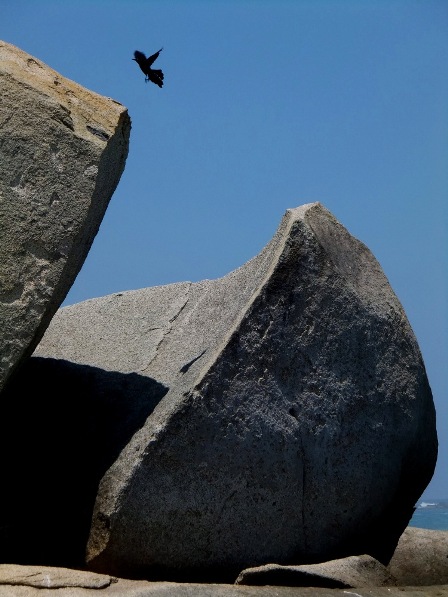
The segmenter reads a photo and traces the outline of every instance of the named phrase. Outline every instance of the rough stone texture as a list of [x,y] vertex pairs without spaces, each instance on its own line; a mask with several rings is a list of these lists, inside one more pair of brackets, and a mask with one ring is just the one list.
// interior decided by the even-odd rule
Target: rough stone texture
[[316,564],[297,566],[282,566],[275,564],[268,564],[260,567],[250,568],[242,571],[236,580],[236,584],[249,585],[306,586],[334,588],[350,588],[380,586],[391,586],[396,585],[396,581],[384,565],[368,555],[361,555],[344,558]]
[[412,527],[408,527],[400,538],[395,552],[389,564],[389,570],[396,577],[398,584],[417,585],[415,586],[426,585],[448,584],[448,531],[441,531],[424,529]]
[[192,284],[186,283],[116,294],[58,310],[35,354],[45,359],[36,359],[33,380],[36,385],[40,369],[48,387],[48,368],[58,372],[61,394],[82,376],[84,387],[107,404],[108,393],[100,390],[113,379],[119,380],[112,410],[127,411],[124,420],[130,439],[114,440],[120,416],[106,431],[101,465],[106,470],[98,489],[87,552],[88,565],[94,570],[122,576],[169,580],[194,579],[233,582],[242,569],[274,562],[284,565],[312,563],[366,553],[387,564],[419,498],[433,474],[438,449],[432,397],[418,345],[403,310],[374,256],[320,204],[309,204],[286,212],[275,237],[258,256],[224,278]]
[[[14,566],[16,573],[4,578],[0,575],[0,597],[57,597],[114,597],[348,597],[448,597],[448,585],[429,587],[373,587],[351,590],[305,587],[250,586],[219,584],[201,584],[158,582],[148,582],[139,580],[113,579],[111,583],[99,589],[76,585],[76,579],[81,578],[78,570],[64,570],[62,577],[66,579],[67,584],[56,589],[30,586],[33,577],[42,573],[43,569],[29,566]],[[45,569],[50,571],[54,578],[59,577],[57,569]]]
[[86,257],[123,170],[128,150],[130,122],[126,109],[119,103],[91,92],[63,77],[36,58],[5,42],[0,41],[0,157],[1,161],[0,188],[0,390],[15,370],[33,351],[57,309],[63,301]]
[[4,584],[15,585],[22,585],[40,588],[46,588],[55,589],[65,587],[81,587],[87,589],[101,589],[106,587],[116,580],[108,576],[94,573],[86,571],[52,567],[24,566],[9,564],[0,564],[0,585]]

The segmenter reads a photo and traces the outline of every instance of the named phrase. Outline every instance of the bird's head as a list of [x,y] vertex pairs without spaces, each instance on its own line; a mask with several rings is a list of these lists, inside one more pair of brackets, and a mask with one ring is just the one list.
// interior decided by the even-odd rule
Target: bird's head
[[131,59],[138,62],[146,59],[146,57],[144,53],[139,51],[135,51],[134,54],[134,58]]

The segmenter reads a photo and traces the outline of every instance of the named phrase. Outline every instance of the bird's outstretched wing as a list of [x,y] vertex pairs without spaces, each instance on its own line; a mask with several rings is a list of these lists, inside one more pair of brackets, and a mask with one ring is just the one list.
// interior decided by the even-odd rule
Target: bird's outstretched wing
[[147,58],[146,61],[147,66],[151,66],[155,60],[156,60],[160,53],[163,49],[163,46],[161,49],[152,55]]

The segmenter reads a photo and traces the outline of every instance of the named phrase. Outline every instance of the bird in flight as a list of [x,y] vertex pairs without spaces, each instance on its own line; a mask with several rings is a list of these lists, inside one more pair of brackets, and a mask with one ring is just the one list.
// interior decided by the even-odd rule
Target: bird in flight
[[133,60],[135,60],[145,75],[145,82],[151,81],[157,85],[162,89],[164,76],[162,70],[158,69],[152,69],[151,66],[155,60],[156,60],[163,48],[161,49],[149,57],[147,59],[144,53],[139,51],[135,51]]

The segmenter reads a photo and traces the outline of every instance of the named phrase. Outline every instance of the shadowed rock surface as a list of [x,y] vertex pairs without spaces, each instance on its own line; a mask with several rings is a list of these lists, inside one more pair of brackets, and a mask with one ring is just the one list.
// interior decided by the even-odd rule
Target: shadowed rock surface
[[[98,489],[87,551],[88,565],[94,570],[120,576],[158,579],[233,582],[242,569],[274,562],[284,565],[318,562],[366,553],[387,564],[419,498],[433,474],[437,452],[434,406],[420,351],[405,314],[374,256],[320,204],[309,204],[286,212],[275,237],[259,255],[221,280],[185,283],[116,294],[58,310],[35,354],[109,372],[142,376],[168,389],[129,440],[103,476]],[[120,401],[127,402],[126,387],[120,387]],[[97,467],[93,475],[96,480],[102,467]]]
[[126,108],[117,102],[94,93],[65,78],[37,59],[8,43],[0,41],[0,140],[1,162],[0,185],[0,225],[1,229],[0,264],[0,389],[19,366],[34,350],[54,314],[64,299],[83,264],[123,170],[128,151],[130,123]]
[[0,466],[3,489],[0,493],[0,561],[21,564],[36,564],[54,566],[83,567],[93,508],[100,480],[166,392],[167,388],[148,377],[132,373],[125,374],[58,360],[32,357],[22,366],[20,372],[3,391],[0,422]]

